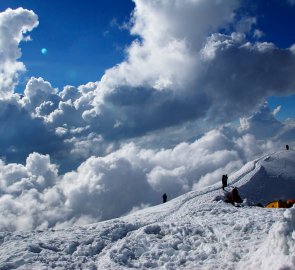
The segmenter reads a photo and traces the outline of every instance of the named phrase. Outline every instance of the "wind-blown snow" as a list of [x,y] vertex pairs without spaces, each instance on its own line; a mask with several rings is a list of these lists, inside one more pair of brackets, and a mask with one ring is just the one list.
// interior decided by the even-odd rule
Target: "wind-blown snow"
[[144,209],[131,214],[124,217],[90,225],[70,228],[63,230],[55,230],[11,233],[7,232],[0,233],[0,269],[150,269],[295,269],[295,207],[288,209],[271,209],[249,206],[258,202],[265,202],[279,198],[295,198],[295,151],[282,151],[262,157],[247,164],[239,171],[229,176],[229,184],[238,187],[243,198],[248,200],[244,207],[235,207],[215,198],[223,196],[223,192],[219,184],[185,194],[164,204]]

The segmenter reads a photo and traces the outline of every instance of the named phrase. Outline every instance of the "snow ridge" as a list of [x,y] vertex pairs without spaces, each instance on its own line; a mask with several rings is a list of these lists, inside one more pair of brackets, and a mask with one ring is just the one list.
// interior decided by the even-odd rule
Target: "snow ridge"
[[[56,230],[25,232],[0,232],[0,270],[9,269],[117,269],[257,269],[295,269],[295,207],[286,210],[282,209],[269,209],[251,206],[237,207],[213,199],[224,194],[219,183],[204,189],[190,192],[164,204],[144,209],[124,217],[95,224],[71,228],[64,230]],[[271,198],[295,198],[295,151],[283,151],[264,156],[247,164],[237,172],[229,176],[231,186],[237,186],[243,198],[247,198],[248,205],[260,202],[266,202]]]

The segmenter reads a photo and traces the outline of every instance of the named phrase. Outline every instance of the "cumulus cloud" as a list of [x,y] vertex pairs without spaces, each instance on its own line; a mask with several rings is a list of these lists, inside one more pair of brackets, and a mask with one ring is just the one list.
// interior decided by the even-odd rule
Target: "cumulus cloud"
[[[185,123],[199,121],[203,125],[220,124],[233,121],[251,111],[266,98],[270,95],[282,95],[291,93],[294,88],[293,70],[295,65],[295,57],[291,49],[281,50],[271,43],[249,43],[247,32],[254,32],[255,18],[245,17],[239,18],[233,33],[223,34],[218,33],[221,28],[228,29],[237,22],[235,13],[241,3],[237,1],[155,1],[135,1],[136,6],[132,16],[130,32],[137,38],[126,51],[126,60],[106,72],[101,81],[78,87],[67,86],[60,92],[53,88],[50,83],[41,78],[32,78],[28,81],[22,100],[18,101],[19,107],[25,110],[31,122],[38,122],[50,136],[54,137],[80,161],[93,154],[102,155],[109,153],[110,149],[117,149],[118,145],[128,139],[137,138],[172,127],[177,128]],[[46,152],[54,156],[54,151]],[[41,151],[37,147],[33,151]],[[70,160],[68,164],[77,162]]]
[[288,144],[293,144],[292,140],[293,140],[295,133],[295,124],[294,119],[287,119],[282,122],[277,119],[276,116],[279,112],[282,107],[281,105],[274,109],[273,111],[269,108],[268,103],[263,103],[251,116],[247,117],[240,118],[240,126],[238,129],[240,135],[250,134],[256,139],[266,140],[267,139],[271,140],[274,142],[280,142]]
[[[243,163],[267,152],[276,150],[288,142],[292,148],[295,129],[294,120],[280,122],[275,118],[280,109],[272,111],[263,102],[270,95],[286,95],[294,92],[295,82],[293,73],[295,66],[294,46],[289,49],[281,49],[271,42],[248,41],[248,36],[255,37],[255,18],[236,19],[235,13],[241,2],[233,0],[206,0],[165,1],[135,0],[136,7],[132,15],[130,32],[135,36],[135,40],[126,51],[126,60],[105,72],[101,80],[78,87],[66,86],[60,92],[42,78],[30,78],[21,99],[16,93],[0,99],[0,195],[0,229],[14,230],[69,226],[116,217],[145,206],[159,203],[164,192],[171,198],[193,189],[197,189],[220,181],[220,175],[233,172],[241,167]],[[33,12],[22,9],[0,13],[0,31],[4,31],[9,17],[16,28],[6,35],[7,43],[1,43],[0,61],[15,64],[10,73],[5,69],[1,70],[3,92],[11,92],[18,73],[25,67],[16,60],[21,56],[18,45],[26,31],[31,31],[37,24],[37,18]],[[228,125],[208,131],[208,127],[213,127],[233,121],[240,118],[240,127],[235,128]],[[11,47],[13,58],[6,51]]]
[[291,49],[279,49],[271,42],[248,42],[248,31],[252,36],[256,34],[253,26],[256,22],[255,18],[244,18],[239,21],[234,32],[226,34],[217,33],[219,29],[233,24],[236,19],[233,12],[239,7],[236,1],[167,1],[136,1],[136,8],[133,15],[133,25],[131,29],[131,33],[138,35],[139,39],[133,42],[127,51],[127,60],[107,71],[98,85],[92,108],[83,112],[84,120],[89,122],[93,128],[105,138],[110,139],[121,139],[141,136],[149,132],[185,123],[189,121],[202,121],[206,119],[207,123],[223,123],[230,122],[253,110],[270,95],[285,95],[293,93],[295,84],[293,72],[295,65],[295,58]]
[[[42,78],[36,78],[32,77],[27,83],[26,87],[24,91],[24,98],[22,99],[23,105],[27,110],[36,113],[37,111],[42,114],[46,115],[53,111],[56,108],[59,101],[57,93],[57,89],[53,89],[50,83],[46,81]],[[49,107],[52,110],[48,110]]]
[[255,135],[256,138],[263,138],[263,139],[267,136],[270,138],[276,135],[282,129],[284,125],[279,121],[275,118],[275,116],[274,112],[278,112],[277,111],[271,112],[269,107],[268,106],[266,102],[265,104],[260,107],[253,115],[247,118],[241,118],[240,121],[240,127],[242,132],[245,133],[249,133]]
[[63,141],[47,126],[44,123],[41,119],[32,117],[31,113],[22,106],[19,96],[15,94],[5,99],[0,99],[0,120],[1,124],[0,133],[0,157],[1,157],[10,162],[24,162],[27,156],[31,153],[36,151],[45,154],[55,153],[54,155],[62,160],[62,153],[67,149]]
[[[76,224],[81,224],[98,221],[120,216],[139,208],[160,203],[162,194],[166,192],[170,199],[189,191],[220,182],[220,176],[226,172],[229,176],[243,165],[246,161],[251,160],[263,154],[283,148],[285,142],[278,138],[274,140],[262,139],[258,139],[250,133],[251,129],[243,130],[228,126],[212,130],[192,142],[181,143],[172,148],[160,149],[142,148],[133,143],[127,144],[103,157],[90,157],[75,170],[64,174],[58,174],[58,166],[51,162],[49,156],[33,153],[27,159],[25,165],[0,162],[0,208],[1,217],[0,228],[7,230],[20,230],[43,229],[51,227],[61,228]],[[265,118],[272,126],[273,120],[268,115],[273,115],[272,111],[266,109],[264,104],[260,112],[248,118],[249,128],[257,119]],[[294,147],[291,141],[290,146]]]
[[213,34],[209,39],[203,50],[203,54],[205,58],[209,58],[209,62],[207,71],[204,75],[204,90],[210,95],[212,103],[209,115],[211,119],[216,119],[220,121],[231,120],[235,117],[246,113],[253,110],[257,105],[265,100],[267,96],[275,95],[280,96],[293,93],[294,89],[295,83],[292,73],[295,67],[295,59],[294,55],[289,49],[285,50],[279,49],[270,43],[261,43],[251,44],[245,41],[243,35],[232,34],[231,36],[227,36],[219,34]]
[[5,11],[0,13],[0,37],[1,35],[0,44],[0,92],[2,97],[6,93],[12,92],[17,81],[19,73],[24,71],[25,67],[23,63],[18,61],[21,56],[21,52],[18,46],[21,41],[29,40],[29,36],[25,36],[26,33],[32,31],[38,24],[38,18],[36,14],[32,11],[27,10],[22,8],[15,9],[17,10],[8,9]]
[[227,1],[179,1],[175,0],[169,1],[136,1],[132,19],[133,25],[130,30],[131,34],[139,36],[140,39],[134,41],[127,51],[127,56],[128,60],[107,71],[103,79],[103,84],[111,88],[124,85],[133,86],[133,87],[146,85],[152,88],[160,89],[167,88],[175,88],[183,86],[185,80],[189,79],[192,71],[196,64],[196,60],[192,53],[200,48],[208,32],[217,30],[224,25],[233,19],[233,11],[237,6],[237,2],[233,0]]
[[106,136],[121,134],[125,136],[138,136],[146,132],[173,125],[203,116],[208,106],[207,96],[196,88],[192,82],[199,73],[200,65],[198,53],[208,33],[216,30],[233,20],[233,12],[237,5],[236,1],[186,1],[182,2],[176,1],[135,1],[136,7],[133,15],[131,33],[140,37],[131,44],[127,51],[127,60],[107,71],[99,84],[94,108],[84,113],[84,117],[89,121],[100,123],[101,132],[107,131]]

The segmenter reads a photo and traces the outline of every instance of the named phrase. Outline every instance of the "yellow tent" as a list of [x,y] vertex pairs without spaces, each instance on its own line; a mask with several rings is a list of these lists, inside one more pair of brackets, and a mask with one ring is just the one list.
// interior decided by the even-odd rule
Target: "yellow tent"
[[295,200],[291,200],[285,201],[277,200],[279,201],[274,201],[269,203],[264,207],[269,208],[287,208],[292,207],[292,206],[295,202]]

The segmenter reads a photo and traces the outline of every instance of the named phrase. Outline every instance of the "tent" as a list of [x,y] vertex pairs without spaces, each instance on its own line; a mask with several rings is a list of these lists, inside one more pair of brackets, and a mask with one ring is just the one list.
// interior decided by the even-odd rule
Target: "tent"
[[293,206],[294,203],[295,205],[295,200],[289,200],[285,201],[279,200],[278,201],[274,201],[269,203],[264,207],[269,208],[289,208]]

